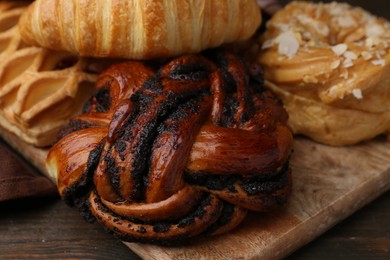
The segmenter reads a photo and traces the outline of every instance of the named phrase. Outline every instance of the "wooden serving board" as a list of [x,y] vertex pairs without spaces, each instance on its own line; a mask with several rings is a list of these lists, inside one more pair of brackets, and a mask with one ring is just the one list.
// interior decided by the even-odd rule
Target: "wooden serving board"
[[[358,145],[347,147],[332,147],[319,144],[304,138],[296,138],[294,142],[294,151],[291,161],[291,165],[293,172],[293,189],[292,196],[287,207],[282,210],[268,214],[251,213],[239,227],[228,234],[210,238],[195,242],[189,245],[178,247],[164,247],[133,243],[124,243],[132,250],[144,259],[233,259],[264,258],[280,258],[286,256],[315,238],[381,194],[390,189],[390,143],[382,139],[378,139]],[[12,146],[43,173],[48,175],[43,164],[48,150],[38,149],[25,143],[12,134],[0,128],[0,135]]]

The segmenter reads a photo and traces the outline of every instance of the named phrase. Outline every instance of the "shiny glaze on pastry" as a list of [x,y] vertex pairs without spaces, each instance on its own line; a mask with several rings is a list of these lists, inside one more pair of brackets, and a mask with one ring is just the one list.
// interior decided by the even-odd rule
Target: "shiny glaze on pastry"
[[58,188],[61,195],[68,202],[84,209],[86,216],[90,213],[109,230],[124,240],[168,244],[186,240],[204,234],[219,234],[231,230],[243,220],[248,210],[257,211],[269,211],[286,202],[291,188],[291,174],[288,162],[292,147],[292,136],[285,124],[288,116],[278,100],[268,91],[264,89],[260,67],[254,64],[249,67],[232,54],[221,52],[211,52],[204,55],[183,56],[169,61],[157,70],[140,62],[126,62],[112,66],[101,75],[97,83],[97,92],[85,108],[85,113],[73,119],[67,128],[61,131],[62,138],[50,149],[47,161],[47,169],[54,175],[58,175]]

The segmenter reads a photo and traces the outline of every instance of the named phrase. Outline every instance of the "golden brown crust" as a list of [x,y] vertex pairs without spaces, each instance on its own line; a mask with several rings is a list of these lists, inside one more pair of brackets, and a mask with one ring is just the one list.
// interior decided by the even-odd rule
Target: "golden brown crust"
[[161,243],[187,240],[202,233],[217,234],[231,230],[242,221],[248,210],[259,211],[268,211],[287,201],[291,188],[291,177],[288,162],[292,149],[292,134],[286,126],[287,116],[281,105],[268,90],[263,88],[260,70],[254,66],[248,67],[235,56],[229,53],[214,51],[205,56],[189,55],[174,59],[155,71],[141,63],[133,61],[114,65],[99,77],[97,85],[99,90],[91,100],[89,112],[75,118],[60,140],[52,147],[48,155],[46,165],[51,175],[58,175],[58,186],[61,196],[67,201],[77,204],[85,197],[93,215],[109,229],[124,240]]
[[337,146],[355,144],[355,143],[373,138],[379,134],[389,130],[390,120],[390,112],[386,111],[381,113],[372,113],[356,109],[339,108],[325,104],[319,101],[300,96],[287,91],[283,88],[272,83],[266,81],[266,86],[282,99],[289,115],[289,119],[288,124],[293,133],[302,134],[311,138],[316,141],[326,144]]
[[207,48],[215,47],[225,43],[249,38],[255,31],[261,22],[260,12],[255,0],[203,0],[199,1],[163,0],[154,1],[148,0],[124,0],[108,1],[86,0],[77,1],[73,0],[66,1],[58,0],[36,0],[22,17],[20,23],[21,33],[24,40],[31,44],[58,50],[65,50],[83,56],[114,57],[137,59],[145,59],[176,56],[185,53],[195,53]]
[[275,15],[268,24],[267,30],[260,40],[262,47],[258,60],[264,66],[266,79],[271,87],[283,100],[290,114],[289,125],[295,133],[305,134],[315,140],[332,145],[343,145],[352,144],[369,139],[377,135],[390,130],[390,112],[388,104],[390,96],[390,23],[374,16],[359,8],[354,8],[346,4],[335,3],[327,4],[318,4],[303,2],[293,2]]
[[66,124],[69,118],[80,112],[83,104],[90,95],[93,88],[93,82],[97,79],[96,71],[92,72],[92,65],[90,61],[65,52],[55,52],[28,45],[22,41],[17,24],[20,16],[26,9],[26,3],[4,1],[0,3],[0,126],[14,133],[28,143],[38,146],[46,146],[52,144],[55,140],[57,131]]

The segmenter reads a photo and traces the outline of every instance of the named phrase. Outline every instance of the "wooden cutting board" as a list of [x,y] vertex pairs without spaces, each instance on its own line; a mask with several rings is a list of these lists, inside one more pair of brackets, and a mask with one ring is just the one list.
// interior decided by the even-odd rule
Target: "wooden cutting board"
[[[294,142],[294,151],[291,161],[291,166],[293,170],[293,189],[292,196],[287,207],[282,210],[268,214],[251,213],[239,227],[228,234],[197,241],[187,246],[175,247],[164,247],[133,243],[124,243],[141,257],[147,259],[233,259],[264,258],[280,258],[286,256],[315,238],[381,194],[390,189],[390,143],[381,138],[358,145],[347,147],[332,147],[319,144],[304,138],[296,138]],[[38,149],[25,143],[12,134],[0,128],[0,135],[23,156],[35,166],[44,174],[48,175],[43,165],[48,150]]]

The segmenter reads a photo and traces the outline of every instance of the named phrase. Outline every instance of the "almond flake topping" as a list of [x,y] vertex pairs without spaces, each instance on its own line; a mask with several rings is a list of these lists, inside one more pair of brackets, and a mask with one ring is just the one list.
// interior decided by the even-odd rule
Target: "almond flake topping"
[[353,43],[357,46],[361,47],[365,46],[365,42],[363,41],[360,41]]
[[370,48],[374,47],[378,45],[382,42],[378,37],[368,37],[366,40],[366,47]]
[[372,22],[365,26],[366,35],[368,38],[373,37],[378,37],[382,36],[385,32],[383,27],[376,23]]
[[359,99],[363,99],[363,97],[361,89],[356,88],[352,90],[352,93],[355,98],[361,100]]
[[306,15],[302,15],[297,17],[298,21],[302,24],[309,27],[313,28],[317,33],[323,36],[327,36],[330,34],[330,30],[327,24],[318,20],[312,18]]
[[365,61],[369,60],[373,58],[373,55],[369,52],[365,51],[364,50],[361,54],[363,58]]
[[298,51],[300,45],[294,34],[290,31],[286,31],[277,37],[278,47],[279,54],[285,55],[288,57],[293,57]]
[[328,95],[333,95],[336,91],[338,88],[338,86],[331,86],[333,87],[329,88],[328,93]]
[[333,61],[331,64],[331,69],[335,69],[339,67],[341,63],[341,61],[340,60],[336,60],[337,61]]
[[312,39],[312,34],[310,32],[306,31],[305,32],[304,31],[302,35],[304,39],[308,40]]
[[346,11],[346,9],[345,5],[338,3],[332,2],[334,3],[331,3],[329,8],[329,12],[332,16],[336,16],[341,15]]
[[371,63],[376,66],[385,66],[386,64],[386,63],[384,59],[379,59],[375,60],[372,60]]
[[356,23],[354,19],[350,16],[341,16],[337,18],[337,21],[340,26],[343,27],[347,28],[348,27],[356,26]]
[[342,55],[347,51],[348,47],[346,44],[342,43],[343,44],[339,44],[331,47],[332,51],[337,55],[340,56]]
[[[276,45],[279,53],[278,60],[283,59],[290,58],[297,54],[301,47],[303,52],[316,52],[325,49],[331,50],[335,54],[327,65],[329,69],[335,70],[340,78],[348,79],[352,74],[349,68],[358,64],[357,61],[366,61],[376,66],[386,66],[390,53],[390,23],[381,20],[360,8],[355,8],[347,4],[334,2],[330,4],[308,4],[304,7],[309,9],[297,8],[291,18],[287,20],[282,16],[276,22],[270,21],[268,28],[273,27],[278,33],[277,37],[263,42],[262,49],[266,49]],[[315,82],[318,79],[305,76],[303,81],[307,83]],[[356,89],[353,94],[358,99],[362,98],[361,89]]]
[[352,67],[354,65],[351,59],[347,58],[346,58],[343,63],[343,66],[346,68]]
[[386,52],[384,50],[380,50],[376,52],[376,57],[379,59],[381,59],[384,54],[385,56]]
[[355,60],[359,57],[353,52],[351,51],[346,51],[343,55],[346,59]]
[[262,45],[262,49],[264,49],[262,50],[267,49],[273,46],[274,44],[275,46],[275,41],[274,39],[270,39],[265,41],[264,42]]

